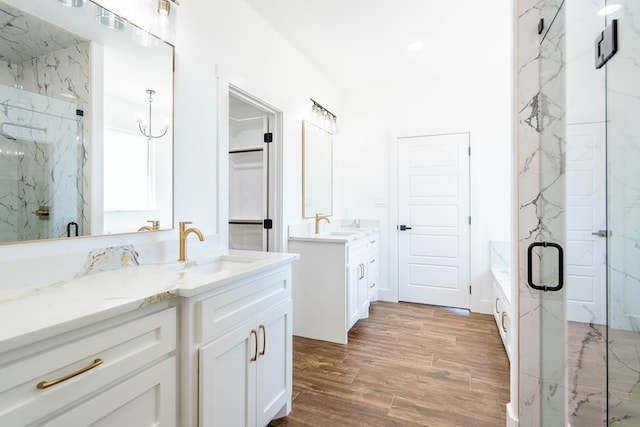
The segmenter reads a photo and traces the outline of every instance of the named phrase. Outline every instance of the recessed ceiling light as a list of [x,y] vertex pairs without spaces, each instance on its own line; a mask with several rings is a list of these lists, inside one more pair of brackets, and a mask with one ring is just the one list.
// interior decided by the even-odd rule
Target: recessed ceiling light
[[612,14],[616,12],[621,9],[622,6],[619,4],[611,4],[599,10],[597,13],[598,16],[604,16]]
[[408,51],[418,51],[423,49],[424,45],[422,42],[416,41],[414,42],[412,42],[406,45],[405,48]]

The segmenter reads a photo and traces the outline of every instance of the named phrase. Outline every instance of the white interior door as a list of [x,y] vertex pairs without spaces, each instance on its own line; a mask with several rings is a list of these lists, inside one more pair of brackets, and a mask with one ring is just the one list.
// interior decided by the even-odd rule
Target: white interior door
[[[406,301],[464,308],[469,307],[469,151],[469,133],[457,134],[408,137],[398,138],[398,230],[398,270],[399,300]],[[402,224],[406,230],[400,230]]]
[[605,122],[567,125],[566,192],[567,272],[567,319],[571,321],[605,324],[606,318],[606,238],[605,183]]

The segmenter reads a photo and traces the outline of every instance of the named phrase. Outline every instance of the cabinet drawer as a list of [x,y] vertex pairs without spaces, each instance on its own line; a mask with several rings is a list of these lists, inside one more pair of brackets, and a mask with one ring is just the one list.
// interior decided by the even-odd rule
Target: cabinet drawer
[[206,342],[251,317],[291,297],[291,273],[289,269],[280,272],[238,284],[232,288],[218,293],[196,303],[195,312],[195,342]]
[[49,427],[61,427],[90,425],[95,427],[102,426],[149,426],[170,427],[176,425],[176,361],[174,356],[155,365],[96,395],[47,421],[43,425]]
[[[93,325],[47,340],[48,346],[32,345],[10,356],[0,354],[0,425],[23,425],[32,423],[79,400],[143,367],[153,361],[175,350],[176,346],[176,309],[172,307],[161,311],[135,318],[123,316],[124,322],[107,321]],[[103,363],[66,380],[42,389],[38,389],[38,384],[59,379],[82,370],[92,365],[99,358]]]
[[347,243],[347,263],[349,264],[355,262],[353,261],[359,262],[361,258],[366,258],[366,252],[368,248],[368,238],[361,238],[355,241]]

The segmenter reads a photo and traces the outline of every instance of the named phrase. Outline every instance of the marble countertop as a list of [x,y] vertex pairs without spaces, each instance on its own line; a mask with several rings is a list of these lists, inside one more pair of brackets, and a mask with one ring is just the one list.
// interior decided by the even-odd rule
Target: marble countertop
[[333,243],[348,242],[362,238],[378,231],[378,228],[360,228],[358,229],[342,228],[340,229],[328,230],[318,234],[310,233],[291,233],[289,236],[289,240],[325,242]]
[[0,353],[9,350],[98,321],[174,297],[192,297],[272,268],[290,263],[300,257],[295,254],[240,251],[229,250],[189,263],[170,262],[129,267],[86,275],[69,280],[32,287],[0,291]]

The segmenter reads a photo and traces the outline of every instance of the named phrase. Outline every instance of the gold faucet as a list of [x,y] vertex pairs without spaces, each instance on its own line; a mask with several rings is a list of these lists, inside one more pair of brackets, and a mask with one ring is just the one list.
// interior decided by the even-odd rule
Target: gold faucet
[[326,223],[330,223],[330,220],[328,216],[325,216],[318,213],[316,213],[315,218],[315,234],[319,234],[319,225],[320,221],[325,220],[328,222]]
[[197,228],[193,227],[186,229],[186,225],[191,224],[191,222],[185,221],[179,223],[179,230],[180,234],[179,239],[179,262],[186,261],[186,240],[187,236],[191,233],[195,233],[198,237],[200,241],[204,241],[204,237],[201,231]]
[[158,231],[160,228],[160,221],[158,220],[148,220],[145,222],[151,223],[151,225],[143,226],[138,229],[139,233],[141,231]]

